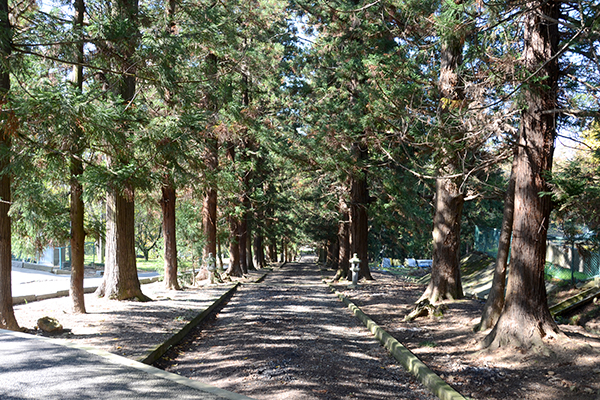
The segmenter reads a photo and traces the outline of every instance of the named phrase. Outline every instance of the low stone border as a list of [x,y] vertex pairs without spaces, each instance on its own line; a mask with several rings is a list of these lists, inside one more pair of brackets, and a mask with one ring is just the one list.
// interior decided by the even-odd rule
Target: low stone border
[[224,301],[232,296],[240,284],[238,281],[226,292],[217,299],[208,307],[201,312],[188,323],[180,330],[164,342],[156,347],[145,355],[139,358],[137,361],[148,365],[152,364],[165,354],[169,348],[177,344],[195,327],[208,315]]
[[442,400],[468,400],[459,393],[443,380],[428,367],[416,356],[388,333],[380,327],[361,310],[328,282],[326,282],[329,287],[340,299],[369,330],[403,367],[412,374],[426,387],[435,395]]
[[[177,344],[189,333],[191,329],[195,327],[207,316],[224,301],[232,297],[241,282],[237,282],[225,293],[217,299],[207,308],[195,317],[178,332],[146,354],[145,356],[139,358],[137,361],[148,365],[152,364],[165,354],[166,351],[171,347]],[[267,276],[268,272],[266,272],[252,283],[259,283]]]
[[[17,296],[12,298],[13,302],[13,305],[17,305],[42,300],[53,298],[64,297],[69,296],[69,290],[63,290],[55,292],[47,293],[37,295],[33,295]],[[140,280],[140,284],[146,284],[156,282],[160,280],[160,276],[154,276],[156,277],[142,278]],[[92,293],[97,290],[97,286],[93,287],[84,287],[84,293]]]

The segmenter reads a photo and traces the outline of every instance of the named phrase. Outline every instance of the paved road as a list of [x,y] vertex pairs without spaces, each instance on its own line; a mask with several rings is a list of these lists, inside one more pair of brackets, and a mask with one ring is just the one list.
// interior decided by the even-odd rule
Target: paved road
[[31,335],[0,330],[0,399],[7,400],[43,399],[49,400],[124,399],[157,399],[242,400],[250,398],[199,383],[122,357],[96,350],[90,351],[70,345],[69,347],[51,340]]

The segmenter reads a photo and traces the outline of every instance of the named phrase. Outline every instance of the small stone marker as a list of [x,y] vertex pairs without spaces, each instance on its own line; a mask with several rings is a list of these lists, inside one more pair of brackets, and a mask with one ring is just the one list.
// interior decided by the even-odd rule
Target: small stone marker
[[37,324],[38,329],[48,333],[60,333],[63,331],[63,327],[58,320],[52,317],[46,316],[38,319]]

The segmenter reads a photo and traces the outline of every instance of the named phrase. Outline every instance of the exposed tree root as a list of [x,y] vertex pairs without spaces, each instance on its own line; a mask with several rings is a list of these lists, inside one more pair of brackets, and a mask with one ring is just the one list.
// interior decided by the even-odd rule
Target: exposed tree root
[[415,309],[408,315],[404,319],[405,322],[409,322],[419,317],[429,316],[431,318],[442,317],[444,312],[447,310],[447,306],[443,304],[435,306],[431,304],[429,300],[425,299],[417,303]]

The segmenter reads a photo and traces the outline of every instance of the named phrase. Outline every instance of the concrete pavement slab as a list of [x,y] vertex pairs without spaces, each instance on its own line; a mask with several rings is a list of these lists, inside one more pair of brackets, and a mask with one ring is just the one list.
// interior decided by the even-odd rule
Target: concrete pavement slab
[[160,399],[243,400],[251,398],[220,389],[148,366],[144,364],[96,349],[83,347],[27,334],[0,330],[0,398],[5,400],[28,399],[64,400],[109,399]]

